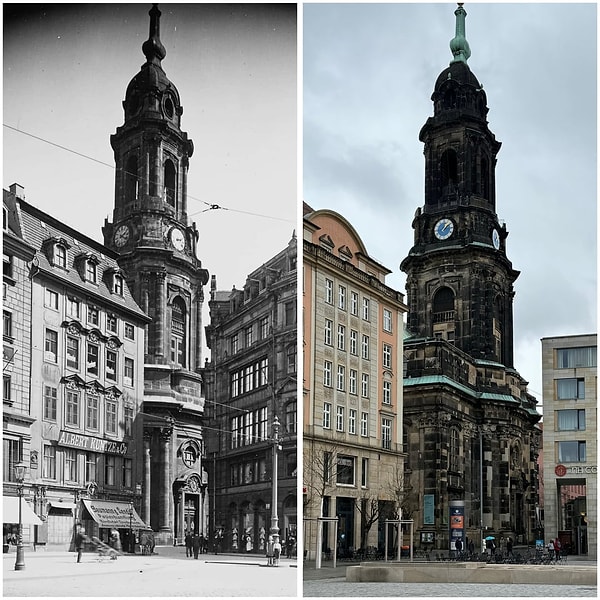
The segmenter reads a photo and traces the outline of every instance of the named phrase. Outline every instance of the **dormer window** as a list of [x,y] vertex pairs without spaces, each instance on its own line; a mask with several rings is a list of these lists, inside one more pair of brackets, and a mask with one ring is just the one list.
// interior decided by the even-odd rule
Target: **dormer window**
[[116,274],[114,275],[113,284],[113,292],[119,295],[122,296],[123,294],[124,285],[123,278],[121,275]]
[[123,271],[116,267],[111,267],[106,269],[104,273],[104,281],[106,285],[111,292],[120,296],[124,296],[125,280]]
[[91,260],[86,260],[85,272],[86,276],[85,277],[86,281],[93,283],[97,283],[97,264]]
[[67,269],[67,252],[70,246],[64,238],[60,237],[52,237],[45,240],[42,244],[42,248],[46,255],[51,265],[64,269]]
[[67,250],[63,245],[57,244],[55,247],[54,251],[55,265],[64,269],[66,268],[67,264]]

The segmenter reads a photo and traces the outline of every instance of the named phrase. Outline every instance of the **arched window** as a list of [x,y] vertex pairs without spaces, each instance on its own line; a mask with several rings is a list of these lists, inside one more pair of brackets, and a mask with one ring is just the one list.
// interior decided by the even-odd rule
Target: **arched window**
[[176,171],[173,163],[170,159],[166,159],[164,167],[164,198],[167,203],[174,207],[176,202]]
[[177,297],[173,300],[171,314],[171,362],[181,367],[186,367],[186,307],[182,297]]
[[448,463],[448,467],[450,471],[459,472],[460,456],[459,431],[455,428],[451,428],[449,432],[449,444]]
[[134,202],[138,197],[138,162],[136,156],[131,156],[127,159],[125,171],[125,202]]
[[435,294],[433,301],[433,309],[434,323],[452,321],[454,321],[454,313],[455,309],[454,304],[454,293],[449,287],[441,287]]
[[290,401],[286,406],[285,413],[286,425],[286,429],[287,433],[296,433],[297,419],[297,405],[296,401]]
[[490,180],[489,165],[488,161],[486,157],[481,157],[481,194],[485,199],[489,199],[490,193]]
[[456,151],[449,149],[444,151],[441,157],[441,179],[442,193],[445,194],[453,193],[456,189],[458,182],[458,161]]
[[501,362],[503,358],[502,353],[502,345],[504,322],[504,308],[502,298],[499,294],[494,301],[493,320],[493,332],[495,344],[495,353],[497,360]]

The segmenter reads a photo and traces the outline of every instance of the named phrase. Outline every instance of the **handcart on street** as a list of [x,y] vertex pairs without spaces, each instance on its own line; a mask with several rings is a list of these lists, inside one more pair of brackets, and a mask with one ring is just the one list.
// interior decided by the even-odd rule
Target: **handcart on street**
[[121,553],[117,550],[109,545],[101,541],[98,537],[94,536],[90,538],[86,536],[85,541],[89,543],[98,553],[99,559],[106,557],[110,558],[112,560],[116,560]]

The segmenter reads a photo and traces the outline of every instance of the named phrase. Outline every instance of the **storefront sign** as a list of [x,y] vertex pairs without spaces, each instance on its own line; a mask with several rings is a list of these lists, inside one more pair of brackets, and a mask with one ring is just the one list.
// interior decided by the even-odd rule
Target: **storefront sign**
[[58,441],[58,445],[82,449],[88,451],[101,453],[127,455],[128,446],[125,442],[96,438],[91,436],[83,435],[65,431],[61,431],[60,437]]
[[597,474],[597,465],[576,466],[572,466],[568,467],[560,464],[555,467],[555,472],[556,476],[560,477],[564,477],[566,475],[576,475],[593,474]]
[[116,502],[82,499],[83,503],[89,514],[101,527],[106,528],[114,527],[119,528],[127,528],[130,526],[135,529],[150,529],[142,520],[133,506],[129,504]]

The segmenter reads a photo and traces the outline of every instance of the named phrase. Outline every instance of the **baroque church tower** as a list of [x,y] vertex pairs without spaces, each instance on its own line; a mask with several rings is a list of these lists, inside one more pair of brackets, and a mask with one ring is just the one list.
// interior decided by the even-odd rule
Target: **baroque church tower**
[[105,244],[120,255],[118,262],[137,303],[152,319],[146,330],[145,364],[135,366],[144,369],[145,392],[141,417],[144,421],[144,478],[141,503],[143,516],[164,543],[182,539],[185,529],[193,529],[201,534],[207,533],[208,513],[207,475],[202,463],[203,448],[202,423],[204,400],[202,393],[202,324],[203,290],[209,277],[197,256],[198,231],[187,215],[187,174],[194,143],[181,128],[183,109],[178,90],[167,77],[161,64],[167,53],[160,39],[160,11],[154,4],[150,12],[149,38],[141,45],[146,61],[127,87],[123,103],[124,122],[110,138],[116,164],[115,203],[111,222],[106,221],[103,230]]
[[[460,2],[456,12],[456,34],[449,44],[454,58],[437,78],[432,96],[433,114],[421,129],[420,139],[424,144],[425,168],[425,203],[417,209],[413,222],[414,244],[400,266],[407,275],[407,301],[409,308],[405,346],[406,373],[404,383],[404,434],[408,456],[405,475],[405,515],[412,514],[423,542],[432,542],[437,549],[453,549],[456,537],[470,537],[478,549],[484,533],[528,542],[535,539],[537,491],[537,460],[540,431],[534,426],[540,417],[535,408],[536,401],[527,391],[527,383],[513,366],[513,285],[519,274],[507,257],[507,230],[496,214],[495,170],[500,144],[487,125],[487,95],[467,63],[471,53],[465,34],[465,11]],[[463,527],[448,528],[455,510],[461,513]]]

